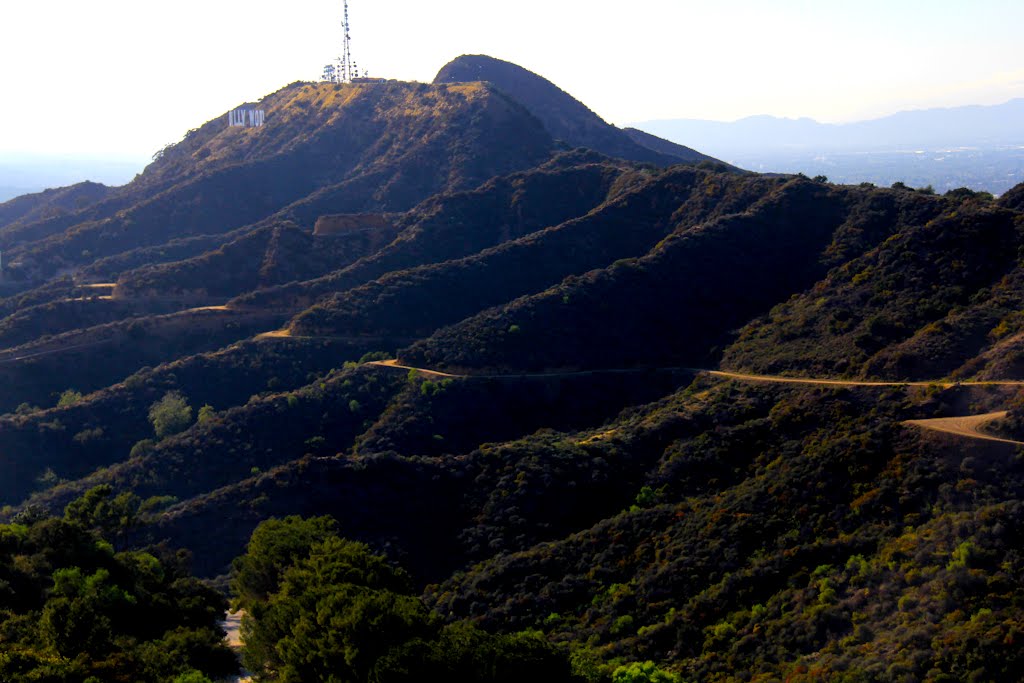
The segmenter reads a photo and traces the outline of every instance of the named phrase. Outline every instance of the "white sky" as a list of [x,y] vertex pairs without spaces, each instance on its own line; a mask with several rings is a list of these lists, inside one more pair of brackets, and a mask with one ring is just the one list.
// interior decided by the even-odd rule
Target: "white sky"
[[[492,2],[477,0],[350,0],[354,57],[373,75],[428,82],[443,64],[462,53],[484,53],[520,64],[550,79],[617,125],[660,118],[703,118],[727,120],[758,114],[845,121],[876,117],[904,109],[965,104],[993,104],[1024,95],[1024,0],[1011,0],[563,0]],[[341,0],[1,0],[0,5],[0,158],[21,152],[143,158],[202,123],[247,100],[253,100],[297,79],[317,79],[323,64],[339,54]]]

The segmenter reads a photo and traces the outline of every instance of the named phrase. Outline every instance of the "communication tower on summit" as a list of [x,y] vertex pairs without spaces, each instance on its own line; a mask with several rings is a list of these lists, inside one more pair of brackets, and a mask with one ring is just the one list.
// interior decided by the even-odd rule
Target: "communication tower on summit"
[[334,62],[327,65],[323,68],[322,80],[326,82],[341,83],[349,83],[360,77],[359,70],[351,55],[351,41],[349,17],[348,2],[344,0],[343,5],[343,19],[342,23],[343,37],[342,54]]

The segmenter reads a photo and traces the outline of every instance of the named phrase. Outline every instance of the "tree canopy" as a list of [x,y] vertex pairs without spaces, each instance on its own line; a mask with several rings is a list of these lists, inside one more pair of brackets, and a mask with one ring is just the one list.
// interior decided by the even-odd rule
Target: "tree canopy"
[[340,538],[330,518],[290,518],[263,522],[252,535],[247,554],[235,561],[232,585],[238,603],[248,610],[242,622],[243,662],[258,678],[288,683],[301,681],[394,683],[417,680],[449,680],[490,682],[575,680],[566,657],[538,633],[491,635],[465,622],[446,625],[413,594],[408,575],[364,544]]
[[221,677],[237,671],[237,663],[224,642],[219,623],[227,603],[219,593],[189,575],[182,558],[165,550],[118,552],[94,528],[121,522],[123,509],[134,507],[122,495],[111,497],[111,491],[95,489],[71,505],[63,519],[33,515],[20,518],[26,522],[0,525],[0,681],[45,681],[49,683],[115,681],[149,681],[170,683],[183,675]]
[[185,398],[181,393],[172,391],[167,393],[150,407],[148,415],[157,438],[163,438],[183,431],[192,424],[192,409]]

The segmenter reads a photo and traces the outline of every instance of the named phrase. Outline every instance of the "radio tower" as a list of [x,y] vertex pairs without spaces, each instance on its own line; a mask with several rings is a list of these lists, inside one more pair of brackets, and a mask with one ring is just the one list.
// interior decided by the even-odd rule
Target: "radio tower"
[[342,27],[343,29],[343,50],[341,58],[341,67],[339,76],[342,82],[349,83],[355,74],[355,66],[352,62],[350,47],[350,30],[348,4],[347,0],[344,0],[344,10]]
[[329,64],[324,67],[322,80],[337,83],[350,83],[352,79],[359,77],[359,70],[351,55],[351,43],[348,2],[344,0],[343,5],[343,19],[342,23],[343,35],[342,55],[336,59],[336,64]]

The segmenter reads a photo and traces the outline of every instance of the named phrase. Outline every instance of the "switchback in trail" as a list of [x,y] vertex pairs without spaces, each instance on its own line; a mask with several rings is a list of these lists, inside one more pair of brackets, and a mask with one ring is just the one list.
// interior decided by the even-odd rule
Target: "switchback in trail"
[[968,416],[914,420],[908,420],[904,424],[910,425],[926,429],[977,439],[1020,445],[1024,445],[1024,442],[993,436],[982,431],[985,426],[994,421],[1006,417],[1007,410],[983,414]]
[[[935,381],[891,382],[777,377],[708,370],[705,374],[734,380],[833,386],[939,386],[945,388],[956,386],[1024,386],[1024,381],[1012,380],[967,381],[961,382]],[[1007,417],[1007,410],[976,415],[913,420],[907,420],[904,424],[930,430],[976,439],[1019,445],[1024,445],[1024,442],[994,436],[984,432],[983,428],[991,422]]]
[[[692,368],[693,372],[720,378],[740,381],[825,386],[870,387],[921,387],[936,386],[946,388],[957,386],[1000,386],[1019,387],[1024,386],[1023,380],[942,381],[887,381],[781,377]],[[908,420],[905,424],[925,429],[977,439],[1020,445],[1024,442],[993,436],[982,431],[983,427],[996,420],[1006,417],[1008,411],[999,411],[985,414],[957,417]],[[369,362],[374,366],[414,371],[428,377],[453,378],[473,378],[496,377],[491,375],[454,374],[400,364],[395,360]],[[581,373],[577,372],[538,373],[533,375],[508,375],[513,376],[557,376]],[[649,368],[618,369],[611,372],[649,371]]]

